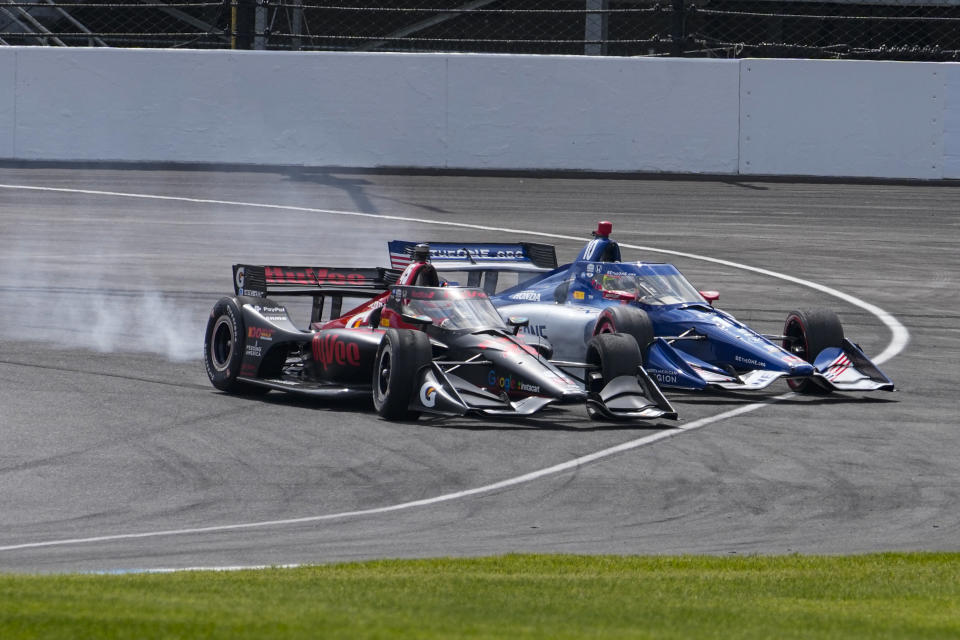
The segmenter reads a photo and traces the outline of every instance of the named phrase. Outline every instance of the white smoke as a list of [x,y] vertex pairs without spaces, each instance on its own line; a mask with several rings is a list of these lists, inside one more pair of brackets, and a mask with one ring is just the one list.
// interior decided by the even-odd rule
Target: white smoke
[[[218,297],[232,293],[231,263],[343,266],[389,266],[386,241],[395,238],[410,240],[437,239],[438,231],[415,224],[397,222],[370,226],[361,233],[351,232],[351,220],[305,210],[280,211],[230,205],[145,201],[59,192],[45,193],[0,190],[0,340],[28,341],[105,352],[148,352],[176,361],[201,358],[204,332],[209,313]],[[322,173],[295,180],[261,178],[272,189],[280,185],[285,196],[314,206],[375,211],[385,202],[369,200],[363,178],[345,180],[345,193],[330,203],[316,196],[328,189],[329,176]],[[202,178],[184,189],[192,195],[236,199],[229,190]],[[285,299],[296,325],[306,327],[310,311],[296,300]],[[236,173],[219,177],[225,181],[243,181]],[[183,180],[194,181],[198,176],[190,173]]]
[[86,349],[104,353],[121,352],[140,352],[155,353],[173,361],[181,361],[200,357],[207,312],[204,305],[194,300],[179,300],[163,293],[141,291],[75,290],[34,286],[9,286],[0,290],[0,334],[5,339],[43,342],[59,346]]
[[[205,324],[211,303],[207,296],[159,289],[141,255],[133,254],[120,242],[104,234],[94,234],[88,239],[74,242],[52,241],[48,236],[57,225],[21,224],[9,226],[0,249],[0,339],[36,342],[53,346],[84,349],[107,353],[118,352],[141,352],[154,353],[174,361],[201,358]],[[74,249],[69,253],[62,252],[65,245]]]

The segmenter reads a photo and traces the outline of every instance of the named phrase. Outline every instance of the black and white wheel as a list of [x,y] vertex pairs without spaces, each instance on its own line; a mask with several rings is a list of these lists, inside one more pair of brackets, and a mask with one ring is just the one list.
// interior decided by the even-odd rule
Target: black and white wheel
[[372,395],[374,405],[379,415],[388,420],[416,420],[419,416],[419,412],[410,410],[409,406],[416,382],[416,373],[432,360],[432,351],[428,336],[421,331],[388,329],[381,340],[376,357],[372,383],[373,388]]
[[207,374],[214,387],[223,391],[237,394],[258,395],[266,393],[269,389],[244,383],[237,380],[240,370],[245,344],[245,327],[241,311],[235,299],[231,298],[222,298],[215,304],[207,324],[204,345],[204,358]]
[[[785,322],[783,347],[796,356],[812,364],[816,358],[824,349],[832,347],[842,347],[844,336],[842,325],[836,313],[827,309],[813,309],[811,310],[794,310],[789,313]],[[795,380],[788,379],[788,385],[795,391],[802,393],[828,393],[831,391],[809,379]]]
[[595,325],[594,335],[617,333],[632,335],[636,340],[642,352],[654,341],[655,336],[652,321],[644,310],[624,305],[606,307],[601,313]]

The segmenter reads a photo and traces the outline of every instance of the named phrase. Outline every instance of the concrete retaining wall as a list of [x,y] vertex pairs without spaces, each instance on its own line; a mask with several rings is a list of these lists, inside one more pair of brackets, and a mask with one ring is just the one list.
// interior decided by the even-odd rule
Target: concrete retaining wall
[[779,60],[721,60],[441,54],[309,53],[0,47],[0,158],[16,160],[229,163],[275,165],[483,169],[544,169],[762,175],[850,176],[933,179],[960,177],[960,64]]

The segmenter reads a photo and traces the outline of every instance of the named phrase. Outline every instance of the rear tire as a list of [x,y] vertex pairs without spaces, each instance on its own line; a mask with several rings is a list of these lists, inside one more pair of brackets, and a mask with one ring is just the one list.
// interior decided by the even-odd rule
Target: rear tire
[[379,415],[388,420],[416,420],[421,412],[409,410],[409,406],[416,382],[416,373],[422,367],[430,363],[433,355],[429,339],[422,331],[389,329],[384,334],[376,355],[372,381],[372,395],[374,405]]
[[634,337],[641,351],[644,352],[655,339],[655,335],[652,322],[644,310],[624,305],[606,307],[598,318],[594,330],[594,335],[613,333],[627,334]]
[[262,395],[269,392],[268,388],[248,384],[237,380],[240,371],[245,345],[246,330],[241,310],[235,299],[226,297],[219,300],[214,306],[206,327],[204,346],[204,360],[208,377],[215,388],[229,393],[247,395]]
[[[793,310],[788,314],[782,334],[786,337],[782,346],[796,356],[812,364],[816,358],[824,349],[832,347],[842,347],[844,336],[842,325],[836,313],[830,309]],[[792,390],[801,393],[824,394],[832,391],[809,379],[793,380],[787,379],[788,384]]]

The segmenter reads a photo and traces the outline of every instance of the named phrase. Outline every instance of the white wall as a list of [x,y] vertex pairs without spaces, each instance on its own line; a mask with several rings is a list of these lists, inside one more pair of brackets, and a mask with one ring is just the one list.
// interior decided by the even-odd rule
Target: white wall
[[744,60],[741,65],[740,106],[740,174],[749,174],[891,177],[937,179],[943,176],[943,105],[944,71],[936,64],[890,62],[799,60]]
[[944,151],[943,168],[943,178],[960,179],[960,64],[942,65],[945,81],[943,107],[943,147]]
[[315,166],[572,170],[885,177],[892,178],[960,178],[960,64],[776,60],[718,60],[443,54],[309,53],[0,47],[0,159],[35,160],[286,164]]
[[15,156],[27,159],[214,162],[364,166],[403,164],[419,167],[443,156],[444,101],[444,59],[428,57],[400,58],[393,56],[306,56],[289,53],[22,48],[18,55],[16,96],[17,108]]
[[449,128],[447,167],[498,168],[586,169],[602,171],[633,171],[717,173],[733,174],[737,169],[737,60],[664,60],[644,58],[603,58],[519,56],[450,56],[447,113]]

